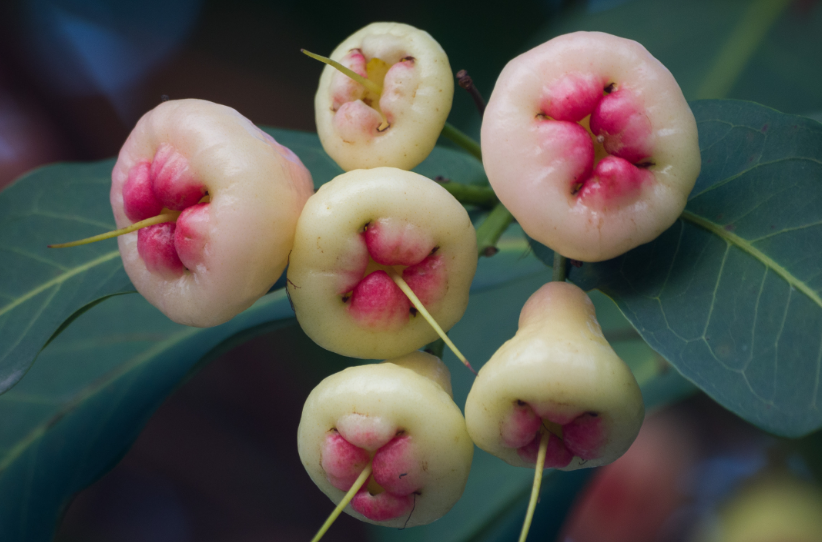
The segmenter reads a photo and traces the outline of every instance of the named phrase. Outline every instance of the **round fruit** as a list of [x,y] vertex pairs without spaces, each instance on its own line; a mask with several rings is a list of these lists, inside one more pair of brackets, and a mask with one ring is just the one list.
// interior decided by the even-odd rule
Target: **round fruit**
[[177,221],[150,226],[118,238],[123,264],[136,289],[173,321],[202,328],[223,323],[246,308],[267,292],[284,270],[293,241],[296,222],[303,206],[314,190],[311,175],[294,153],[281,145],[233,109],[202,100],[167,101],[143,116],[125,142],[113,171],[110,198],[118,229],[157,215],[164,209],[181,211]]
[[437,183],[415,173],[393,168],[377,168],[369,170],[356,170],[339,176],[323,186],[308,202],[298,222],[294,245],[290,258],[287,289],[299,322],[305,332],[322,347],[346,356],[375,359],[395,357],[417,349],[436,339],[437,334],[391,278],[391,273],[401,276],[442,328],[446,331],[459,320],[467,307],[469,290],[477,265],[476,237],[470,218],[460,203]]
[[348,368],[325,379],[311,392],[304,407],[298,431],[298,449],[303,464],[314,483],[335,503],[339,503],[369,462],[374,466],[371,477],[346,508],[345,512],[367,522],[394,527],[425,525],[444,515],[462,495],[470,469],[474,446],[466,432],[464,418],[452,398],[449,372],[438,358],[420,351],[381,363]]
[[530,236],[566,257],[583,261],[599,261],[612,258],[653,239],[674,223],[681,213],[701,168],[696,121],[672,74],[641,45],[633,41],[598,32],[579,32],[555,38],[511,60],[499,77],[485,113],[482,128],[483,163],[494,191]]
[[345,170],[389,166],[409,170],[424,160],[432,150],[450,112],[454,89],[452,72],[446,55],[441,46],[427,33],[408,25],[397,23],[373,23],[358,31],[341,43],[329,57],[374,83],[382,92],[374,92],[330,66],[326,66],[322,74],[315,100],[316,125],[324,150]]

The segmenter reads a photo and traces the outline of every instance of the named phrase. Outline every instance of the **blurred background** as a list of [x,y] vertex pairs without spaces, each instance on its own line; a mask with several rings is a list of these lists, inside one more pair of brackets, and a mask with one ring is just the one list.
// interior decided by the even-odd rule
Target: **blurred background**
[[[454,71],[466,68],[482,94],[489,96],[499,72],[510,58],[554,36],[576,30],[601,30],[640,41],[675,74],[687,98],[734,98],[756,101],[786,112],[822,119],[822,4],[816,0],[522,0],[504,3],[417,1],[411,3],[367,2],[325,3],[300,0],[6,0],[0,4],[0,189],[28,170],[56,161],[95,160],[113,157],[140,116],[160,102],[161,97],[209,99],[233,107],[258,124],[313,132],[313,95],[322,66],[299,53],[300,47],[326,55],[345,37],[372,21],[400,21],[427,30],[444,46]],[[56,537],[60,542],[309,540],[331,508],[328,500],[313,486],[298,461],[294,438],[303,400],[320,379],[349,363],[316,347],[293,326],[257,338],[217,359],[187,382],[159,410],[123,461],[70,504]],[[562,498],[544,497],[531,539],[588,542],[710,541],[717,524],[736,522],[767,532],[753,520],[772,514],[807,530],[757,538],[763,542],[822,542],[820,482],[821,435],[789,443],[764,434],[697,394],[675,406],[651,415],[630,453],[613,465],[548,487]],[[476,137],[480,122],[469,97],[457,89],[450,121]],[[327,540],[363,540],[380,535],[344,515],[327,536]],[[477,539],[500,537],[502,533],[478,533]],[[753,534],[732,540],[754,542]]]

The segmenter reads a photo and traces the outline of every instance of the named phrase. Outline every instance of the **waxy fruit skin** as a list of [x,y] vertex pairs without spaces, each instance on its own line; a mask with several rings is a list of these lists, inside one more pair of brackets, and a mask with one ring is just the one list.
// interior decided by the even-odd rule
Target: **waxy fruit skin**
[[[325,151],[345,171],[387,166],[410,170],[425,159],[433,149],[450,111],[454,92],[453,76],[447,56],[440,45],[426,32],[401,23],[373,23],[352,34],[331,53],[330,58],[366,76],[363,64],[377,57],[390,66],[384,80],[374,81],[384,87],[381,97],[372,101],[362,85],[355,82],[331,66],[324,66],[315,100],[315,112],[317,131]],[[390,124],[388,128],[378,133],[380,118],[373,106],[378,106]],[[351,59],[352,51],[359,51],[364,58]],[[372,106],[366,105],[362,99],[372,102]]]
[[168,269],[164,272],[151,271],[138,251],[138,231],[120,236],[118,241],[125,269],[136,288],[145,298],[175,322],[198,327],[207,327],[221,324],[248,307],[267,292],[284,270],[292,243],[297,219],[304,204],[313,192],[311,175],[294,153],[282,146],[233,109],[207,101],[188,99],[162,103],[141,118],[123,146],[113,171],[110,197],[117,227],[122,228],[133,223],[124,210],[124,187],[132,170],[149,176],[150,164],[168,154],[173,154],[173,166],[184,174],[165,177],[172,184],[183,177],[206,190],[211,202],[186,208],[176,226],[186,234],[176,249],[188,269]]
[[568,426],[593,414],[600,425],[595,444],[584,459],[576,455],[560,470],[600,466],[614,461],[626,451],[637,436],[644,417],[644,406],[639,388],[629,368],[616,354],[606,340],[596,319],[593,303],[583,291],[570,283],[551,282],[541,287],[526,303],[519,318],[519,328],[515,336],[504,344],[481,369],[467,398],[465,413],[468,431],[477,446],[513,465],[533,468],[535,462],[523,460],[517,448],[505,445],[505,435],[513,433],[506,424],[514,422],[519,400],[541,415],[543,422],[553,422],[555,430],[562,425],[568,439]]
[[[469,290],[477,265],[476,234],[469,217],[462,205],[439,184],[418,174],[394,168],[376,168],[345,173],[322,186],[306,205],[299,220],[289,264],[287,289],[298,320],[305,333],[322,347],[345,356],[372,359],[383,359],[404,355],[438,338],[435,331],[420,314],[414,314],[406,297],[380,269],[372,256],[380,257],[402,275],[441,327],[447,331],[461,318],[467,306]],[[374,228],[382,238],[372,239],[365,226]],[[361,296],[363,286],[374,286]],[[432,270],[428,262],[437,263]]]
[[594,262],[613,258],[641,244],[649,242],[674,223],[683,210],[700,170],[701,163],[695,119],[672,74],[639,43],[599,32],[580,32],[559,36],[511,60],[500,75],[485,111],[481,134],[483,161],[488,178],[502,203],[509,209],[528,235],[570,259]]
[[[322,465],[333,464],[332,458],[323,458],[323,444],[327,439],[341,436],[361,449],[360,463],[367,462],[366,456],[374,455],[374,472],[391,465],[377,465],[380,450],[393,440],[410,438],[414,446],[404,455],[387,457],[403,465],[396,481],[413,479],[413,486],[401,487],[401,491],[413,506],[398,517],[380,521],[372,520],[355,511],[350,504],[345,509],[346,513],[367,522],[398,528],[428,524],[445,514],[462,495],[470,469],[473,453],[473,444],[466,431],[462,413],[453,401],[448,370],[437,357],[421,352],[413,353],[381,363],[348,368],[325,379],[311,392],[305,404],[298,430],[298,449],[301,461],[312,480],[336,505],[353,483],[344,484],[345,490],[334,486]],[[357,464],[357,472],[366,466]]]

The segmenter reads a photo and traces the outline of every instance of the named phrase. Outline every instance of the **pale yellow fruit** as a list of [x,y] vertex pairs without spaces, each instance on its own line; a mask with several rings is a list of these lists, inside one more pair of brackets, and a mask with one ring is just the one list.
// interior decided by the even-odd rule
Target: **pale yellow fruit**
[[[473,445],[466,431],[463,416],[451,397],[450,377],[446,368],[438,358],[420,351],[380,363],[348,368],[325,379],[311,392],[305,404],[298,431],[298,448],[301,460],[312,480],[334,503],[338,503],[347,492],[333,485],[323,466],[333,462],[333,458],[323,458],[323,450],[332,454],[334,450],[323,446],[327,440],[341,437],[358,448],[364,458],[374,457],[374,477],[380,468],[390,470],[392,466],[376,465],[380,450],[396,439],[408,439],[408,447],[394,458],[403,480],[413,479],[413,484],[400,492],[409,504],[400,516],[384,520],[369,519],[347,505],[345,512],[364,521],[398,528],[427,524],[444,515],[462,495],[470,469],[473,453]],[[381,488],[375,486],[373,477],[368,486],[378,499]]]
[[[549,455],[545,465],[566,470],[603,465],[614,461],[628,449],[638,434],[645,413],[641,393],[632,373],[607,342],[596,319],[593,303],[583,291],[570,283],[550,282],[533,294],[522,309],[517,334],[504,344],[480,370],[467,399],[465,410],[468,431],[477,446],[515,466],[533,467],[534,462],[524,460],[519,450],[538,443],[537,431],[542,424],[552,432],[549,442]],[[571,443],[569,435],[573,429],[575,441]],[[563,453],[566,460],[557,463]]]
[[[330,58],[366,76],[364,65],[376,58],[386,64],[371,69],[373,81],[384,88],[380,97],[375,95],[331,66],[324,67],[315,99],[316,126],[322,144],[327,153],[346,171],[387,166],[409,170],[424,160],[432,150],[449,114],[453,97],[453,77],[447,56],[440,45],[426,32],[401,23],[372,23],[350,36],[331,53]],[[383,120],[380,111],[390,126],[382,130],[378,129]],[[353,58],[358,50],[364,58]]]
[[[467,307],[469,290],[477,266],[476,237],[470,218],[462,205],[439,184],[415,173],[393,168],[377,168],[369,170],[356,170],[339,176],[323,186],[307,203],[299,220],[289,266],[287,290],[301,327],[320,346],[346,356],[373,359],[396,357],[422,347],[437,338],[436,332],[422,316],[416,313],[405,295],[384,276],[391,294],[385,297],[385,311],[375,295],[369,312],[360,311],[358,285],[385,267],[390,267],[405,278],[433,317],[445,331],[450,329],[461,317]],[[374,233],[379,225],[391,252],[383,267],[377,266],[374,246],[369,245],[367,227]],[[417,278],[427,281],[421,288],[406,275],[432,261],[437,263],[436,273],[418,273]]]

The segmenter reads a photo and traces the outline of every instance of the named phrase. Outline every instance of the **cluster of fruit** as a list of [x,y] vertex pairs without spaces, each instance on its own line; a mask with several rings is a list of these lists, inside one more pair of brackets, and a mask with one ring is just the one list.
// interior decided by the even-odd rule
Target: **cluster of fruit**
[[[298,433],[299,456],[313,481],[348,513],[369,522],[402,527],[429,523],[446,513],[463,493],[475,445],[517,466],[571,469],[603,465],[622,455],[635,439],[645,414],[639,388],[629,369],[605,340],[586,293],[564,280],[547,283],[522,308],[518,331],[480,370],[462,413],[452,398],[449,372],[437,357],[416,351],[456,324],[465,310],[478,259],[475,232],[465,208],[438,183],[409,171],[430,153],[450,111],[454,80],[445,52],[427,33],[402,24],[375,23],[357,32],[331,53],[315,100],[318,134],[327,152],[346,172],[312,193],[311,176],[298,157],[230,108],[197,100],[169,101],[143,116],[126,142],[113,172],[111,200],[118,227],[139,232],[118,237],[125,268],[138,290],[173,321],[206,327],[227,321],[269,290],[288,264],[288,292],[301,327],[321,346],[347,356],[388,361],[346,369],[322,381],[307,399]],[[678,218],[700,169],[695,120],[672,75],[638,43],[601,33],[577,33],[556,38],[512,60],[499,78],[484,115],[482,130],[483,166],[498,197],[529,235],[567,257],[583,261],[607,260],[654,238]]]

